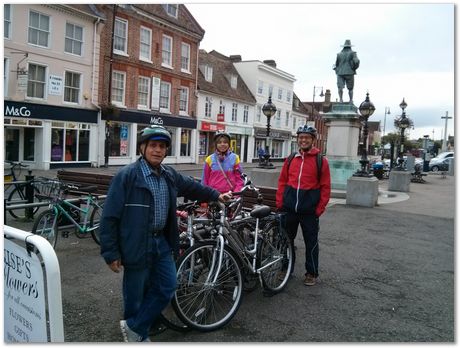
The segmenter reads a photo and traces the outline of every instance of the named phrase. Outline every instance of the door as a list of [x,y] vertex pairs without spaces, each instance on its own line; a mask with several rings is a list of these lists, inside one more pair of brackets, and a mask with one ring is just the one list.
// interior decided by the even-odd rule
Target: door
[[14,161],[20,161],[19,155],[20,139],[20,129],[16,128],[13,128],[5,127],[4,131],[5,133],[5,147],[4,156],[5,160]]

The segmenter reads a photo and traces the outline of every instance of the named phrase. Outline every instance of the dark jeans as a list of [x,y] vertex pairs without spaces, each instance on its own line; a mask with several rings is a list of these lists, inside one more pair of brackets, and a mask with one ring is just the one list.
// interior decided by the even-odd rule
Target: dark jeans
[[291,240],[293,247],[293,262],[292,273],[294,268],[296,258],[296,254],[294,248],[294,241],[297,234],[299,223],[301,227],[306,250],[305,261],[305,267],[306,271],[305,275],[308,273],[318,277],[318,265],[319,249],[318,242],[319,222],[319,218],[314,215],[303,215],[292,213],[287,213],[286,218],[286,227],[288,235]]
[[151,267],[142,269],[124,269],[123,282],[124,317],[127,321],[128,327],[144,338],[148,338],[148,333],[151,325],[169,303],[173,296],[176,289],[176,269],[170,246],[163,236],[152,237],[152,248],[151,252],[152,262]]

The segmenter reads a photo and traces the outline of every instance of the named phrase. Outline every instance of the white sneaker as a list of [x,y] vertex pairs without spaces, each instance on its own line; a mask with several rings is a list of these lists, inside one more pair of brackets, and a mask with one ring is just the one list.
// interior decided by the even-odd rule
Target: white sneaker
[[143,341],[142,336],[130,329],[126,322],[126,320],[120,320],[120,328],[123,336],[124,342],[141,342]]

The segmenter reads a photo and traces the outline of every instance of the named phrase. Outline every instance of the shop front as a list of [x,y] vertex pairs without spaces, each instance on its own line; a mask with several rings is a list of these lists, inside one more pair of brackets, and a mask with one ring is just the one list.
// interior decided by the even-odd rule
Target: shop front
[[207,156],[215,151],[215,148],[213,138],[217,131],[225,131],[226,129],[225,124],[208,122],[206,121],[199,121],[199,135],[198,158],[198,163],[203,163]]
[[[291,132],[271,129],[270,132],[270,136],[268,140],[269,151],[272,158],[283,158],[289,155],[291,139],[292,135]],[[257,158],[257,152],[259,147],[266,148],[267,142],[266,132],[266,128],[262,128],[254,127],[254,134],[255,140],[253,150],[253,156]]]
[[30,169],[47,170],[51,168],[62,167],[91,166],[97,162],[97,129],[98,111],[96,110],[37,104],[25,102],[17,102],[4,100],[4,159],[11,161],[19,161],[27,163]]
[[[104,140],[107,134],[109,140],[107,145],[109,153],[108,165],[125,165],[134,162],[138,158],[139,154],[137,147],[137,137],[141,130],[152,124],[164,126],[171,133],[172,141],[168,154],[163,163],[171,164],[184,163],[195,163],[195,153],[191,150],[196,148],[196,130],[197,120],[189,117],[174,116],[144,112],[117,109],[116,114],[108,114],[103,112],[101,117],[103,121],[100,131],[102,141],[100,145],[101,152],[99,157],[104,160]],[[100,164],[104,164],[103,160]]]

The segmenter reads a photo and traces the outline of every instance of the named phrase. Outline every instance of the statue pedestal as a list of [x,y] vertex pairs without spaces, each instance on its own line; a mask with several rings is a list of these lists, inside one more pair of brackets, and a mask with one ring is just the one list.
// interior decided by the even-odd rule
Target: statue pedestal
[[410,172],[406,171],[391,170],[389,177],[388,190],[390,191],[409,192],[410,182],[411,176]]
[[331,176],[331,185],[333,189],[345,190],[347,186],[347,180],[360,168],[359,159],[357,155],[358,150],[359,132],[360,124],[359,119],[360,115],[357,112],[357,107],[352,104],[346,103],[337,103],[332,106],[331,112],[320,114],[326,121],[326,125],[328,128],[327,150],[326,155],[329,161]]
[[377,205],[378,199],[378,179],[375,177],[357,177],[353,176],[347,180],[346,199],[346,204],[370,207],[372,208]]
[[253,168],[251,171],[251,180],[256,187],[263,186],[277,188],[278,186],[278,179],[280,174],[281,168],[282,167],[278,168],[271,169],[259,168]]

